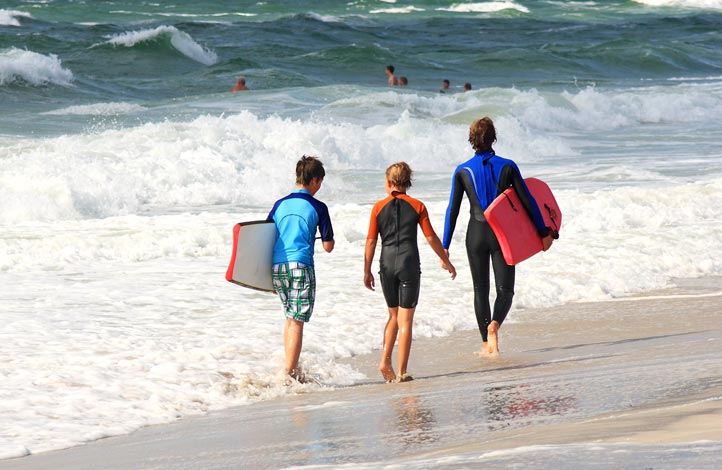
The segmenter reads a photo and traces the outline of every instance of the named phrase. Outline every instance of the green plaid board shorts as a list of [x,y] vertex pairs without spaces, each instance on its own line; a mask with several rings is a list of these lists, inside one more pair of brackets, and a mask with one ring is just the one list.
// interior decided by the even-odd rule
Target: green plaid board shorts
[[315,292],[316,284],[314,267],[296,262],[290,262],[272,265],[272,280],[274,288],[281,299],[286,317],[298,321],[308,322],[312,314],[315,298]]

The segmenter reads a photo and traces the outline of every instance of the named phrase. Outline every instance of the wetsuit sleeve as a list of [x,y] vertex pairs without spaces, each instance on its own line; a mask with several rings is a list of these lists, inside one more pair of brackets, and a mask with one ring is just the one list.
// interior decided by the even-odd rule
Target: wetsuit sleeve
[[460,178],[459,171],[456,171],[452,179],[452,183],[450,197],[445,216],[444,232],[442,241],[442,245],[445,249],[449,248],[455,227],[464,193],[463,184]]
[[422,204],[419,213],[419,224],[425,237],[429,237],[435,234],[435,233],[431,224],[429,215],[426,206]]
[[522,205],[537,229],[538,233],[542,238],[550,234],[550,230],[545,224],[537,203],[528,190],[519,171],[511,165],[505,165],[502,170],[500,175],[498,188],[499,194],[509,187],[514,187]]
[[373,206],[370,217],[369,226],[367,237],[367,239],[372,239],[377,240],[379,232],[378,231],[377,215],[378,215],[380,204],[377,203]]
[[319,219],[319,229],[321,236],[322,241],[334,241],[334,234],[328,209],[325,204],[320,204],[317,208]]

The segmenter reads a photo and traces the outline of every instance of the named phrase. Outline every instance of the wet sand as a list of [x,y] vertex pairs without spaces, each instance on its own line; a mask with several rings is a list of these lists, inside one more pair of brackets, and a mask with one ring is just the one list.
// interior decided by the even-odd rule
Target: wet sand
[[[534,462],[534,468],[577,468],[581,461],[588,468],[614,468],[610,455],[623,455],[621,462],[640,462],[641,468],[714,468],[722,438],[722,280],[709,278],[682,282],[679,287],[627,300],[567,305],[553,309],[516,311],[500,333],[500,358],[479,357],[480,337],[476,331],[458,332],[449,337],[414,340],[409,369],[417,380],[402,384],[384,384],[377,370],[378,353],[347,360],[369,377],[362,383],[341,389],[315,391],[142,429],[130,435],[104,439],[79,447],[0,461],[0,469],[250,469],[310,466],[317,468],[381,468],[396,464],[406,468],[466,468],[476,465],[504,466]],[[671,460],[651,465],[655,453],[664,452]]]

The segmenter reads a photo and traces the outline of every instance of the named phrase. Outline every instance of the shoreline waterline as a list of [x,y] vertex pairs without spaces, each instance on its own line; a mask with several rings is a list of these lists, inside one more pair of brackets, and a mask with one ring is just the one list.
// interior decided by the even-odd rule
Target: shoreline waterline
[[[540,446],[536,451],[550,452],[557,446],[580,446],[634,443],[667,446],[705,440],[722,442],[722,430],[715,419],[722,407],[721,365],[714,359],[722,348],[722,322],[719,295],[713,295],[718,277],[683,281],[684,286],[655,293],[653,297],[573,305],[525,312],[525,321],[505,324],[501,334],[501,357],[485,360],[473,354],[480,340],[476,331],[461,331],[444,338],[420,338],[414,342],[409,369],[417,379],[407,384],[384,384],[377,370],[378,353],[347,359],[354,368],[367,374],[368,379],[349,387],[305,393],[183,419],[170,424],[143,428],[133,434],[91,442],[84,446],[1,461],[0,468],[92,468],[102,463],[105,468],[187,468],[196,465],[203,468],[272,468],[359,463],[364,468],[379,468],[396,463],[419,464],[432,462],[444,469],[448,458],[479,459],[491,450],[516,449],[528,459],[529,446]],[[554,462],[565,461],[561,454],[554,457]],[[693,321],[678,312],[689,311]],[[699,468],[710,468],[704,460]]]

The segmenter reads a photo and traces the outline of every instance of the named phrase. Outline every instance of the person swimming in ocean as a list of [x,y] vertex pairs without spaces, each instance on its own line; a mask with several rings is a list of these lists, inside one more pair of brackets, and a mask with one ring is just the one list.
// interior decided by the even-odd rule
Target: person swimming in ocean
[[[383,349],[379,369],[386,382],[404,382],[413,380],[407,369],[411,346],[413,319],[420,291],[420,259],[417,238],[417,227],[420,226],[427,241],[441,261],[441,267],[451,273],[452,281],[456,276],[456,271],[433,228],[425,205],[420,201],[409,196],[406,192],[412,184],[412,170],[406,162],[397,162],[386,169],[385,188],[388,196],[374,204],[371,214],[364,256],[364,285],[370,290],[375,290],[375,281],[371,268],[379,235],[381,236],[382,246],[379,264],[379,276],[389,315],[384,331]],[[398,375],[394,372],[391,357],[398,334]]]
[[387,65],[385,71],[385,72],[388,77],[388,85],[391,86],[395,86],[399,84],[398,80],[394,73],[396,68],[392,65]]
[[246,91],[248,89],[246,85],[246,81],[244,77],[239,77],[237,80],[236,84],[232,87],[230,88],[230,92]]

